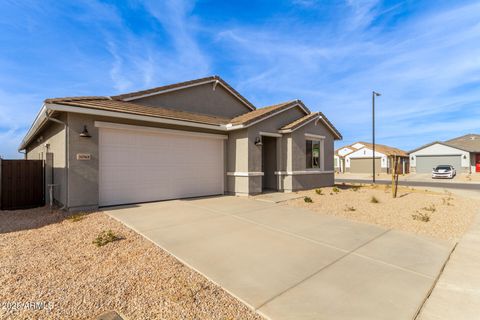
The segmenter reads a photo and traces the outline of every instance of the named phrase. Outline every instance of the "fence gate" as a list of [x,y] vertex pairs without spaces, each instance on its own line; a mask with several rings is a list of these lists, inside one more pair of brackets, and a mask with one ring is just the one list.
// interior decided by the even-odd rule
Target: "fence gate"
[[0,184],[0,210],[11,210],[29,208],[41,206],[45,205],[44,190],[44,169],[43,160],[2,160],[0,162],[1,169]]

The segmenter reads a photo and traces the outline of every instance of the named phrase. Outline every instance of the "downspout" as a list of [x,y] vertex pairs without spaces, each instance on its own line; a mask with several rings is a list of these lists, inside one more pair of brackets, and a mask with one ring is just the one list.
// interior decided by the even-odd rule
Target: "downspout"
[[65,131],[65,181],[66,193],[64,206],[60,209],[62,210],[66,210],[68,209],[67,204],[68,204],[69,192],[68,180],[69,160],[69,134],[68,125],[67,123],[52,117],[48,114],[48,111],[45,112],[47,122],[48,120],[64,125]]

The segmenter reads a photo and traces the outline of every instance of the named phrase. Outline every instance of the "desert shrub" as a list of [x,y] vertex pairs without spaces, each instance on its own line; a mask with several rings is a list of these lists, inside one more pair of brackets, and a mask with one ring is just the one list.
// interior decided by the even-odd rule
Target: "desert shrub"
[[447,198],[442,198],[443,205],[452,206],[454,205],[450,202],[453,200],[452,193],[446,190],[445,193],[447,194]]
[[374,196],[372,196],[370,200],[371,203],[379,203],[380,201]]
[[358,186],[354,186],[350,189],[355,192],[358,191],[360,187]]
[[424,222],[429,222],[430,220],[430,216],[426,213],[422,213],[418,211],[416,211],[416,213],[412,215],[412,217],[415,221],[416,220]]
[[309,203],[313,203],[313,201],[310,197],[306,196],[304,198],[304,202]]
[[436,210],[436,208],[434,204],[430,205],[429,207],[425,207],[421,209],[432,213],[434,213]]
[[450,202],[451,198],[442,198],[442,204],[448,206],[452,206],[454,205]]
[[340,189],[336,186],[335,185],[332,189],[332,191],[336,193],[340,192]]
[[315,189],[316,194],[321,195],[323,195],[323,193],[322,189]]
[[85,214],[81,213],[80,214],[76,214],[68,216],[66,219],[72,222],[77,222],[83,220],[85,216]]
[[103,246],[111,242],[117,241],[122,239],[124,238],[118,235],[117,235],[111,230],[106,231],[104,230],[98,235],[92,243],[99,247]]
[[356,208],[352,206],[348,206],[348,204],[345,209],[345,211],[349,211],[352,212],[356,211]]

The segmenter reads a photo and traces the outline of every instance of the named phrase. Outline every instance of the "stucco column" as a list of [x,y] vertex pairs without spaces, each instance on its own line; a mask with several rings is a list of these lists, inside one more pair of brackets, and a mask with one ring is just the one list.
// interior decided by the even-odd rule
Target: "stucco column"
[[[280,137],[276,139],[276,157],[277,163],[276,172],[278,172],[282,171],[283,166],[282,151],[282,138]],[[277,181],[277,190],[283,190],[282,180],[282,176],[279,174],[276,175]]]
[[293,149],[293,140],[291,136],[287,138],[287,156],[286,171],[289,172],[293,171],[293,153],[292,155]]

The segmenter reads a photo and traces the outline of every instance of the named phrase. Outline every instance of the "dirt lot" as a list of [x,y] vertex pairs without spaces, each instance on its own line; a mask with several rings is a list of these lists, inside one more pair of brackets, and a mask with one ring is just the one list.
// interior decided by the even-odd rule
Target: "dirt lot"
[[[474,215],[480,208],[480,201],[451,194],[447,192],[435,192],[399,186],[397,199],[392,197],[390,186],[369,186],[340,185],[334,188],[322,188],[322,195],[317,194],[315,190],[298,192],[302,196],[311,198],[313,202],[308,204],[303,198],[287,201],[289,205],[307,208],[320,213],[340,216],[367,223],[376,224],[388,228],[403,230],[431,236],[442,239],[457,239],[465,232],[472,222]],[[373,196],[378,202],[372,201]]]
[[[52,214],[43,208],[12,212],[0,211],[0,319],[90,319],[107,310],[116,310],[129,319],[262,319],[223,290],[137,234],[102,213],[93,213],[85,216],[78,221],[67,220],[59,213]],[[91,243],[101,231],[110,229],[125,238],[100,247]],[[42,302],[49,303],[45,309],[15,311],[11,309],[13,303]]]

